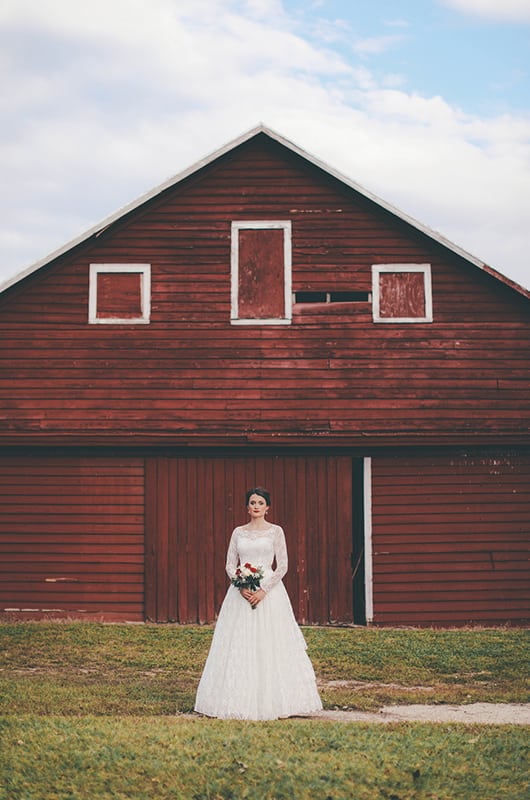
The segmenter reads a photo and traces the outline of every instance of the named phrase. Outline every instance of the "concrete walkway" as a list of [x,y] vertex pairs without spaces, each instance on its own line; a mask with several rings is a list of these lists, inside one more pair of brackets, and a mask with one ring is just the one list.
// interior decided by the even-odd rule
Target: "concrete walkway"
[[408,722],[412,721],[450,723],[481,724],[495,724],[530,725],[530,703],[524,704],[505,704],[475,703],[466,705],[412,705],[388,706],[384,707],[378,712],[345,711],[339,710],[325,710],[311,716],[311,719],[327,721],[383,723]]

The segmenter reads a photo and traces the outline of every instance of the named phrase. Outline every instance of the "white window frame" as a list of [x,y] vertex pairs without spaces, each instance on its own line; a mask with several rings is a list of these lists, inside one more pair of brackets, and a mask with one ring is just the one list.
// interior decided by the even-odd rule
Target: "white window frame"
[[[231,325],[286,325],[291,324],[292,318],[292,228],[291,221],[271,220],[259,221],[232,221],[231,226]],[[284,230],[284,302],[285,316],[281,318],[239,318],[239,231],[249,229],[261,230],[274,229]]]
[[[416,264],[412,263],[401,263],[399,264],[384,264],[372,265],[372,311],[374,323],[428,323],[433,322],[432,287],[431,270],[431,265],[427,263]],[[421,317],[380,317],[380,275],[386,273],[400,273],[420,273],[424,275],[425,316]]]
[[[91,263],[89,274],[89,305],[88,320],[89,324],[120,324],[124,325],[141,324],[149,324],[151,308],[151,264],[121,264]],[[128,317],[124,318],[114,317],[106,317],[102,318],[97,316],[97,289],[98,275],[103,273],[136,273],[141,275],[141,307],[142,313],[140,317]]]

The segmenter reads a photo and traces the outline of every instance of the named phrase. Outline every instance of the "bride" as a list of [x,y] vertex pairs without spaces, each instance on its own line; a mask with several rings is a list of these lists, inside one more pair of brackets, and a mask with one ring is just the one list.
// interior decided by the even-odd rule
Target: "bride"
[[[205,715],[225,719],[266,720],[313,713],[322,709],[313,668],[306,651],[307,645],[293,614],[291,604],[282,580],[287,571],[288,562],[284,532],[280,526],[266,521],[266,515],[270,506],[270,493],[258,486],[246,492],[246,504],[250,519],[248,524],[234,528],[227,553],[226,570],[230,580],[234,578],[238,565],[249,563],[264,570],[260,587],[255,592],[247,588],[237,589],[233,584],[229,587],[218,616],[209,653],[197,691],[195,711]],[[271,569],[275,560],[277,568]]]

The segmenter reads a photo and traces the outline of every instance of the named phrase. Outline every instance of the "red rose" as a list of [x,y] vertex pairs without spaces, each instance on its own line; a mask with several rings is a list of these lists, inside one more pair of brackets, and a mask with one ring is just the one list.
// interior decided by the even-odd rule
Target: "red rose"
[[245,563],[245,568],[251,568],[251,564],[249,563]]
[[257,569],[253,567],[250,567],[251,571],[251,572],[256,573],[257,571]]

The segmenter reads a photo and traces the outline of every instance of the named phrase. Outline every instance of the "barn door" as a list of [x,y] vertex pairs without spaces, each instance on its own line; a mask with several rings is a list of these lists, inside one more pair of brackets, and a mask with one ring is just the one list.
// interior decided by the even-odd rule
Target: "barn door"
[[246,523],[245,490],[253,485],[263,485],[272,492],[272,507],[269,517],[285,529],[290,565],[285,581],[297,619],[303,623],[348,623],[353,621],[352,556],[352,458],[347,456],[272,456],[256,455],[247,457],[194,457],[151,459],[147,465],[147,565],[146,605],[148,618],[161,621],[210,622],[214,620],[226,591],[227,583],[224,566],[229,536],[235,525]]

